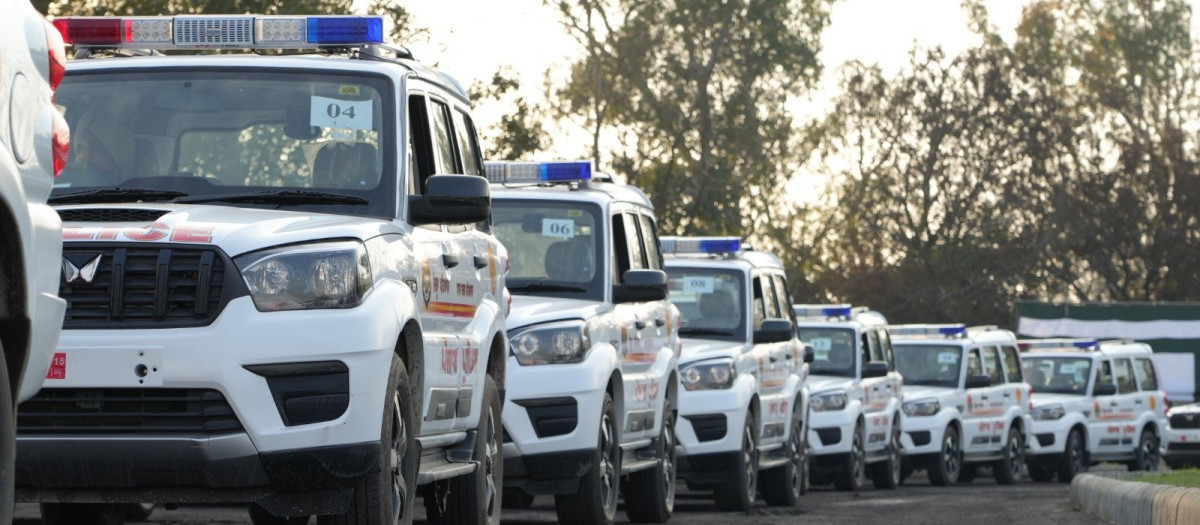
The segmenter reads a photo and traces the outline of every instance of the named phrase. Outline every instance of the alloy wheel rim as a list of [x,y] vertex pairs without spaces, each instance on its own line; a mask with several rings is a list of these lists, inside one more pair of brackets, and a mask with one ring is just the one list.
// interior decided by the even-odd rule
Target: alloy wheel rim
[[757,463],[756,459],[757,451],[751,426],[747,426],[744,433],[743,448],[743,454],[744,468],[746,476],[746,492],[750,497],[751,501],[753,501],[756,490]]
[[665,450],[662,469],[663,475],[662,481],[666,498],[665,502],[667,510],[673,510],[673,505],[675,497],[675,480],[676,470],[675,466],[676,452],[675,436],[673,431],[674,423],[674,417],[668,422],[664,422],[664,433],[663,437]]
[[607,413],[602,417],[601,434],[601,448],[602,452],[600,469],[601,480],[601,498],[606,515],[611,515],[615,514],[617,488],[616,484],[618,479],[615,470],[616,459],[615,454],[616,445],[611,417]]
[[1008,448],[1009,452],[1009,464],[1010,472],[1014,474],[1014,477],[1019,475],[1020,473],[1022,463],[1021,458],[1021,446],[1019,437],[1015,435],[1011,437]]
[[487,507],[486,511],[489,524],[495,520],[497,510],[500,506],[500,491],[497,485],[498,473],[496,469],[500,448],[497,438],[495,419],[495,412],[489,408],[486,427],[485,464],[486,495]]
[[858,481],[862,477],[864,461],[864,450],[862,446],[861,432],[856,431],[853,443],[852,458],[853,463],[852,470],[853,479]]
[[403,464],[407,456],[407,430],[401,412],[399,393],[394,393],[391,429],[391,448],[389,452],[389,463],[392,488],[391,494],[392,510],[392,523],[399,523],[404,513],[404,509],[408,502],[408,491],[407,482],[404,478]]
[[1153,438],[1149,439],[1145,439],[1143,446],[1143,470],[1150,471],[1154,470],[1157,465],[1157,453]]
[[891,475],[892,484],[899,487],[901,475],[901,463],[899,447],[900,439],[900,431],[898,426],[893,424],[892,441],[890,448],[890,455],[889,460],[892,464]]
[[960,467],[958,456],[958,447],[956,437],[948,433],[944,439],[944,449],[945,449],[943,461],[947,474],[954,474],[958,472]]
[[1072,434],[1072,438],[1070,444],[1071,448],[1070,452],[1071,458],[1071,470],[1072,474],[1082,471],[1082,453],[1078,434]]
[[792,439],[789,440],[789,449],[792,459],[793,466],[791,480],[791,490],[794,496],[799,497],[801,492],[802,478],[805,460],[805,448],[802,442],[803,437],[801,435],[802,429],[800,425],[794,425],[792,431]]

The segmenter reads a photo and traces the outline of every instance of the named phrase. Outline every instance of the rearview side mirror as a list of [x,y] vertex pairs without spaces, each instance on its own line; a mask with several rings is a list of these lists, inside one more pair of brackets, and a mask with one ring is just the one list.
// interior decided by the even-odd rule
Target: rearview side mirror
[[768,319],[764,320],[760,329],[754,331],[754,335],[753,340],[754,344],[761,344],[785,342],[791,340],[795,335],[795,330],[790,320],[778,318],[779,319]]
[[667,299],[668,289],[668,283],[667,274],[661,270],[628,270],[624,276],[624,283],[613,287],[613,301],[618,304],[627,303],[660,301]]
[[985,388],[991,386],[991,380],[989,376],[985,375],[971,375],[966,378],[966,383],[965,388],[968,389]]
[[487,220],[491,213],[490,187],[486,178],[472,175],[435,175],[426,180],[426,194],[409,196],[408,201],[410,223],[416,226],[431,224],[446,224],[450,225],[476,223]]
[[804,348],[804,356],[803,363],[809,364],[813,362],[815,358],[815,350],[813,346],[805,343]]
[[1093,396],[1111,396],[1117,394],[1117,386],[1113,383],[1096,383],[1093,388]]
[[889,371],[887,362],[881,361],[872,361],[865,364],[863,367],[861,375],[863,379],[882,377],[886,376]]

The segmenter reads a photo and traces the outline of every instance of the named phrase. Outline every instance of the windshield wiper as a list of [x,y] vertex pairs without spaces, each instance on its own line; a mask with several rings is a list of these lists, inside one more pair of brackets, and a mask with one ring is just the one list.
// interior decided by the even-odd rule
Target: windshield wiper
[[524,283],[526,284],[509,285],[508,288],[512,293],[529,292],[563,292],[582,293],[587,292],[587,289],[582,287],[551,283]]
[[173,201],[179,203],[238,202],[264,204],[351,204],[369,204],[369,201],[360,197],[323,192],[286,190],[249,193],[239,193],[224,195],[212,195],[180,198]]
[[713,335],[730,336],[734,335],[733,331],[708,328],[679,328],[679,335]]
[[169,200],[187,196],[187,193],[176,191],[130,188],[125,189],[117,188],[106,188],[81,191],[51,196],[47,199],[48,203],[57,204],[93,202],[119,202],[153,200]]

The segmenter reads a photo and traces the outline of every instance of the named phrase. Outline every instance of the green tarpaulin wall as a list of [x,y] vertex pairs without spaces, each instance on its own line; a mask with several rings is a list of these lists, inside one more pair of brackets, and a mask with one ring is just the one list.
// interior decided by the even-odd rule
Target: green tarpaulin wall
[[1100,339],[1130,339],[1150,344],[1156,353],[1155,359],[1165,389],[1173,402],[1194,400],[1196,380],[1200,374],[1197,356],[1200,352],[1200,303],[1054,303],[1019,301],[1016,306],[1017,332],[1023,338],[1056,337],[1088,337]]

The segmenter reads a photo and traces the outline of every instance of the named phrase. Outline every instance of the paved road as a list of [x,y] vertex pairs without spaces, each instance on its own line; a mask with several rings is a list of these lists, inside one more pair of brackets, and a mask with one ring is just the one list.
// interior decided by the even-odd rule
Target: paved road
[[[710,525],[770,525],[802,522],[806,524],[858,524],[862,523],[971,525],[977,523],[1035,525],[1090,525],[1098,522],[1094,516],[1071,510],[1068,500],[1069,486],[1059,483],[1032,483],[1027,481],[1014,486],[999,486],[986,476],[981,476],[973,483],[944,488],[931,486],[923,473],[917,473],[897,491],[882,491],[868,488],[857,494],[836,492],[829,488],[817,487],[794,508],[782,509],[760,505],[748,513],[724,513],[716,511],[708,494],[685,491],[680,494],[672,523]],[[226,524],[251,524],[244,509],[224,507],[185,507],[175,510],[157,509],[150,522],[177,525]],[[556,523],[552,498],[538,498],[533,509],[524,511],[504,510],[504,522],[519,525]],[[40,522],[36,505],[17,505],[15,525],[33,525]]]

